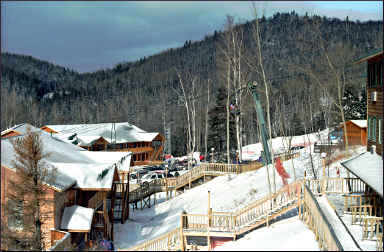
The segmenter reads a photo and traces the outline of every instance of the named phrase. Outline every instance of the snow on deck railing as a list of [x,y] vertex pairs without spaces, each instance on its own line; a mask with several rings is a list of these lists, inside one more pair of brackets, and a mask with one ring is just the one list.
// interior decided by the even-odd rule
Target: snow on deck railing
[[305,221],[312,231],[315,233],[316,239],[318,241],[320,249],[325,250],[339,251],[343,251],[343,248],[332,227],[325,216],[318,203],[314,195],[311,191],[310,188],[304,185],[304,196],[303,201],[300,207],[299,214],[299,218],[303,221]]

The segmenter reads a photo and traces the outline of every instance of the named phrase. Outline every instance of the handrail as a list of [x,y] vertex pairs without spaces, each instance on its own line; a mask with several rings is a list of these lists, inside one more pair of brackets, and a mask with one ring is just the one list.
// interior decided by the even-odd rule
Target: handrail
[[303,214],[302,212],[301,216],[303,220],[304,218],[309,225],[311,229],[315,232],[316,238],[319,242],[320,248],[326,250],[330,250],[343,251],[343,248],[334,231],[324,214],[310,189],[309,189],[307,185],[304,185]]
[[[231,233],[237,235],[246,232],[255,220],[260,216],[268,214],[271,210],[275,210],[276,208],[285,206],[291,202],[297,200],[296,194],[301,185],[301,181],[297,181],[288,185],[281,189],[275,194],[271,196],[267,196],[260,200],[256,201],[254,207],[255,211],[252,211],[248,206],[235,213],[229,212],[212,212],[211,217],[207,214],[181,214],[183,232],[187,232],[196,230],[202,232],[215,231]],[[172,232],[179,232],[180,227],[174,230],[150,241],[148,241],[127,250],[154,250],[156,249],[167,250],[170,250],[164,246],[156,245],[152,244],[164,244],[166,240]],[[271,204],[269,203],[273,200],[277,201],[274,209],[270,209]],[[181,237],[177,239],[184,239]]]
[[[340,242],[314,197],[314,195],[308,186],[304,185],[304,181],[311,185],[311,181],[301,179],[285,186],[272,195],[268,195],[235,212],[212,212],[211,215],[205,214],[182,214],[181,217],[183,226],[175,229],[159,237],[128,249],[129,250],[169,250],[170,248],[163,245],[153,245],[156,244],[164,244],[166,239],[172,234],[177,234],[181,228],[182,231],[177,239],[182,243],[183,237],[183,231],[187,232],[193,230],[197,230],[202,232],[213,231],[217,231],[231,233],[235,235],[241,234],[260,224],[268,221],[268,216],[275,211],[275,217],[285,209],[290,203],[293,208],[299,206],[299,210],[301,219],[306,219],[314,230],[316,237],[319,241],[320,247],[326,247],[327,250],[343,250]],[[330,179],[331,180],[337,180],[341,183],[345,183],[346,178]],[[321,182],[327,182],[325,179]],[[303,203],[300,202],[303,197]],[[303,208],[303,213],[300,212]],[[179,249],[183,246],[182,246],[175,249]],[[304,195],[302,198],[302,191]]]
[[207,163],[203,163],[199,166],[193,168],[187,172],[175,178],[160,179],[152,180],[149,184],[149,189],[144,192],[141,187],[129,192],[129,196],[130,202],[134,202],[142,197],[146,197],[150,194],[158,192],[164,191],[164,187],[169,188],[176,188],[185,185],[199,177],[206,175],[222,175],[230,173],[234,173],[235,174],[260,169],[263,165],[263,164],[256,162],[249,164],[227,164]]
[[180,228],[177,228],[173,230],[152,240],[143,243],[135,246],[129,249],[129,250],[133,251],[146,250],[152,251],[159,250],[168,250],[175,249],[175,250],[180,247],[181,240],[180,233]]

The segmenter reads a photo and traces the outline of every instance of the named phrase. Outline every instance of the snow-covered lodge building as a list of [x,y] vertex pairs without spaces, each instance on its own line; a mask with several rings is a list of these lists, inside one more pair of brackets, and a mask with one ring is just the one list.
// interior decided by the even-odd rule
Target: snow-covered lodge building
[[383,78],[384,74],[383,63],[384,59],[383,50],[377,51],[357,61],[357,63],[367,62],[367,80],[366,84],[367,98],[367,126],[368,130],[367,139],[367,152],[362,154],[341,164],[356,176],[360,178],[370,187],[383,198],[383,149],[382,145],[383,141],[383,101],[384,87],[383,89],[384,82]]
[[[66,244],[77,243],[81,240],[87,241],[94,240],[98,237],[104,237],[113,240],[113,223],[116,218],[122,221],[126,219],[126,202],[124,198],[114,198],[118,194],[127,190],[127,184],[119,181],[118,170],[129,170],[132,152],[108,152],[104,151],[92,152],[80,147],[62,140],[40,129],[27,124],[22,124],[1,132],[1,215],[2,223],[15,232],[23,236],[23,223],[25,216],[9,216],[5,210],[5,205],[10,203],[9,198],[12,188],[11,181],[19,182],[20,178],[12,163],[15,159],[15,152],[10,140],[23,137],[29,127],[32,132],[40,131],[40,137],[43,147],[43,151],[51,154],[43,159],[44,165],[50,169],[57,169],[54,181],[45,181],[46,196],[49,200],[40,210],[44,217],[42,228],[44,240],[44,248],[47,249],[54,245],[58,240],[68,237]],[[116,203],[120,205],[115,208]]]
[[[366,193],[377,196],[378,200],[374,202],[373,207],[382,210],[376,211],[375,216],[370,217],[369,221],[377,223],[376,230],[379,247],[382,249],[383,211],[383,150],[382,146],[383,140],[383,84],[383,59],[384,61],[383,51],[379,51],[360,59],[357,63],[367,62],[367,123],[368,132],[367,137],[367,152],[361,154],[341,163],[341,164],[355,176],[361,179],[364,183],[366,187]],[[372,207],[372,205],[361,205],[361,201],[357,211],[361,214],[364,208]],[[365,218],[367,223],[369,217],[365,217]],[[371,201],[365,204],[373,203]]]
[[90,151],[115,151],[124,152],[129,151],[133,153],[132,156],[133,165],[142,165],[147,164],[153,161],[161,160],[163,153],[163,149],[165,138],[160,133],[154,132],[147,132],[127,122],[122,122],[120,123],[110,123],[88,124],[62,125],[44,125],[41,129],[56,136],[64,141],[74,144]]

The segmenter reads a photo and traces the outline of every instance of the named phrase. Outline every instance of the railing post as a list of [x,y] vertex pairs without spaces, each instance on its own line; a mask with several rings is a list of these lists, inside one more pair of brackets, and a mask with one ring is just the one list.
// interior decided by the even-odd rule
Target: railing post
[[185,249],[184,239],[183,230],[184,223],[183,222],[183,214],[181,214],[181,219],[180,223],[181,223],[179,235],[180,237],[180,247],[181,251],[184,251]]

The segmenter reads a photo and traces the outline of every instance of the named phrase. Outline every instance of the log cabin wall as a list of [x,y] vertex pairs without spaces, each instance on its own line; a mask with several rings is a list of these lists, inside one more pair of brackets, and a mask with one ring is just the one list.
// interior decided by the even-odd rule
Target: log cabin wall
[[[383,83],[384,85],[383,74],[384,71],[383,66],[383,52],[381,54],[368,60],[367,69],[367,118],[368,128],[367,147],[367,151],[370,151],[372,145],[376,145],[376,154],[383,156],[383,149],[382,145],[383,139]],[[373,92],[376,92],[376,102],[372,98],[374,97]]]
[[[350,146],[357,145],[366,145],[366,128],[361,128],[355,124],[350,121],[346,122],[346,123],[348,139],[348,143]],[[343,133],[343,140],[345,143],[345,136]],[[341,126],[342,130],[344,128],[343,125]]]

